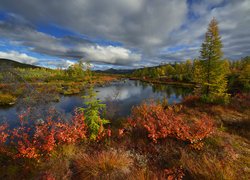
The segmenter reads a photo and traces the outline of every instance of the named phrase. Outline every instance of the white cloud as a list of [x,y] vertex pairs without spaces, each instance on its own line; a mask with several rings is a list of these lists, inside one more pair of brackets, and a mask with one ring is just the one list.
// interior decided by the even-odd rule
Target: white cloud
[[36,64],[38,61],[38,59],[34,57],[28,55],[24,53],[20,53],[16,51],[10,51],[8,52],[0,52],[0,58],[3,58],[17,61],[22,63],[31,64]]
[[120,86],[118,87],[107,87],[97,88],[94,90],[99,91],[100,91],[100,88],[102,93],[100,95],[98,92],[97,97],[98,98],[103,101],[108,100],[124,100],[129,98],[133,96],[139,95],[141,93],[141,89],[137,87],[129,86]]
[[[141,59],[141,55],[130,50],[124,47],[109,46],[105,46],[97,45],[86,40],[80,38],[67,36],[62,38],[52,36],[38,31],[31,27],[26,25],[7,22],[0,22],[0,32],[2,36],[11,40],[10,43],[17,46],[25,46],[29,48],[29,50],[40,53],[53,56],[57,56],[61,59],[63,57],[67,59],[69,58],[78,59],[86,59],[91,62],[101,62],[111,64],[119,64],[123,65],[132,63]],[[65,62],[63,61],[61,62],[52,62],[52,64],[57,64],[61,66],[65,67]]]
[[128,64],[141,60],[141,56],[140,54],[134,53],[128,49],[122,47],[108,46],[100,46],[96,45],[98,46],[91,46],[83,47],[82,50],[85,54],[85,56],[84,58],[88,60],[89,59],[93,61],[102,62],[113,64]]
[[69,60],[61,59],[57,59],[49,60],[50,59],[43,61],[43,64],[42,62],[41,66],[48,67],[53,69],[54,68],[59,68],[66,69],[70,66],[76,63],[76,62]]

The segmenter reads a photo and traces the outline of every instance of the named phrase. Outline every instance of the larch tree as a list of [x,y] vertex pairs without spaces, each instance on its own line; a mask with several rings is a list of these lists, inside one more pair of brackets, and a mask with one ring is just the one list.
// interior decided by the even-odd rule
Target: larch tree
[[196,84],[196,87],[194,92],[199,95],[203,93],[202,92],[204,88],[203,86],[202,88],[202,83],[203,83],[205,78],[204,77],[204,72],[202,64],[200,60],[195,59],[193,62],[193,80]]
[[198,85],[201,94],[203,99],[207,102],[227,102],[230,96],[226,93],[227,89],[227,81],[226,76],[228,72],[228,67],[222,59],[223,54],[222,49],[222,45],[221,38],[219,32],[218,24],[215,18],[213,18],[210,23],[207,31],[205,35],[205,39],[201,46],[200,57],[200,62],[196,64],[198,69],[195,69],[196,76],[194,79]]

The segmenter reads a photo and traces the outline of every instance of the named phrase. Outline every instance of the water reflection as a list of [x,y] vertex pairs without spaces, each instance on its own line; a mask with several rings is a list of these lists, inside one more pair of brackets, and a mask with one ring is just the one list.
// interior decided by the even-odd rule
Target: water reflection
[[119,101],[125,100],[131,97],[131,96],[135,96],[141,93],[140,88],[136,87],[132,85],[126,84],[125,85],[121,84],[116,84],[118,85],[115,85],[107,87],[96,88],[95,90],[98,92],[97,97],[103,101],[104,101],[108,98],[114,100],[121,100]]
[[143,101],[147,99],[162,100],[163,98],[167,98],[170,104],[177,103],[181,101],[183,97],[191,93],[193,89],[180,87],[165,85],[157,84],[153,84],[137,81],[126,80],[125,82],[119,82],[112,84],[109,86],[95,89],[99,92],[98,97],[108,105],[106,106],[112,106],[107,108],[112,110],[113,112],[115,108],[115,116],[125,116],[129,114],[132,107],[138,105]]
[[[153,84],[137,81],[127,80],[115,82],[103,87],[96,87],[95,90],[97,93],[97,97],[103,101],[107,106],[107,115],[111,118],[121,116],[125,116],[129,115],[132,107],[138,105],[143,101],[147,99],[151,99],[160,100],[166,97],[170,105],[175,102],[177,103],[181,101],[183,97],[191,93],[193,89],[167,85]],[[62,96],[59,102],[50,104],[50,106],[55,108],[62,113],[65,113],[66,116],[70,116],[76,107],[82,107],[84,103],[80,96]],[[4,109],[0,109],[0,121],[5,119],[10,122],[15,123],[17,119],[17,107],[15,106],[10,108]]]

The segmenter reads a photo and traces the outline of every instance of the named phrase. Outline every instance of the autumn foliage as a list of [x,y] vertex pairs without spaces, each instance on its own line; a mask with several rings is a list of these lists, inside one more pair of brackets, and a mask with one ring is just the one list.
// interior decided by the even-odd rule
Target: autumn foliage
[[7,130],[8,126],[5,122],[5,124],[0,125],[0,144],[4,143],[7,139],[9,135],[8,136]]
[[[41,122],[30,122],[29,115],[29,110],[19,115],[20,124],[21,125],[11,130],[7,129],[7,124],[0,125],[0,135],[1,133],[0,143],[1,151],[5,152],[7,147],[12,153],[11,155],[15,158],[23,157],[26,158],[37,158],[49,156],[52,151],[59,145],[75,143],[86,138],[86,127],[84,123],[84,116],[82,112],[75,111],[73,117],[68,121],[64,121],[58,117],[56,118],[52,116],[53,110],[50,114],[45,120],[41,120]],[[8,146],[5,144],[8,143]]]
[[186,117],[184,113],[181,112],[182,106],[175,106],[169,107],[165,109],[161,104],[157,104],[153,102],[149,103],[151,104],[143,103],[142,105],[135,107],[132,111],[132,115],[129,119],[129,125],[135,129],[142,129],[146,130],[149,138],[155,142],[162,139],[169,137],[176,138],[176,139],[191,143],[196,143],[209,135],[213,130],[213,122],[209,116],[201,114],[199,118],[190,118]]

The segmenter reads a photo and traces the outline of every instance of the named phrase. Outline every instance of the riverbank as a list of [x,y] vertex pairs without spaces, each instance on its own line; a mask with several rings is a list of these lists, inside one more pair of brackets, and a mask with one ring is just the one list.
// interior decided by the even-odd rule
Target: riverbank
[[170,85],[189,87],[194,87],[195,85],[194,83],[182,82],[169,80],[169,79],[160,78],[158,79],[143,78],[133,77],[129,77],[130,80],[139,80],[143,82],[151,83],[156,84],[163,84]]

